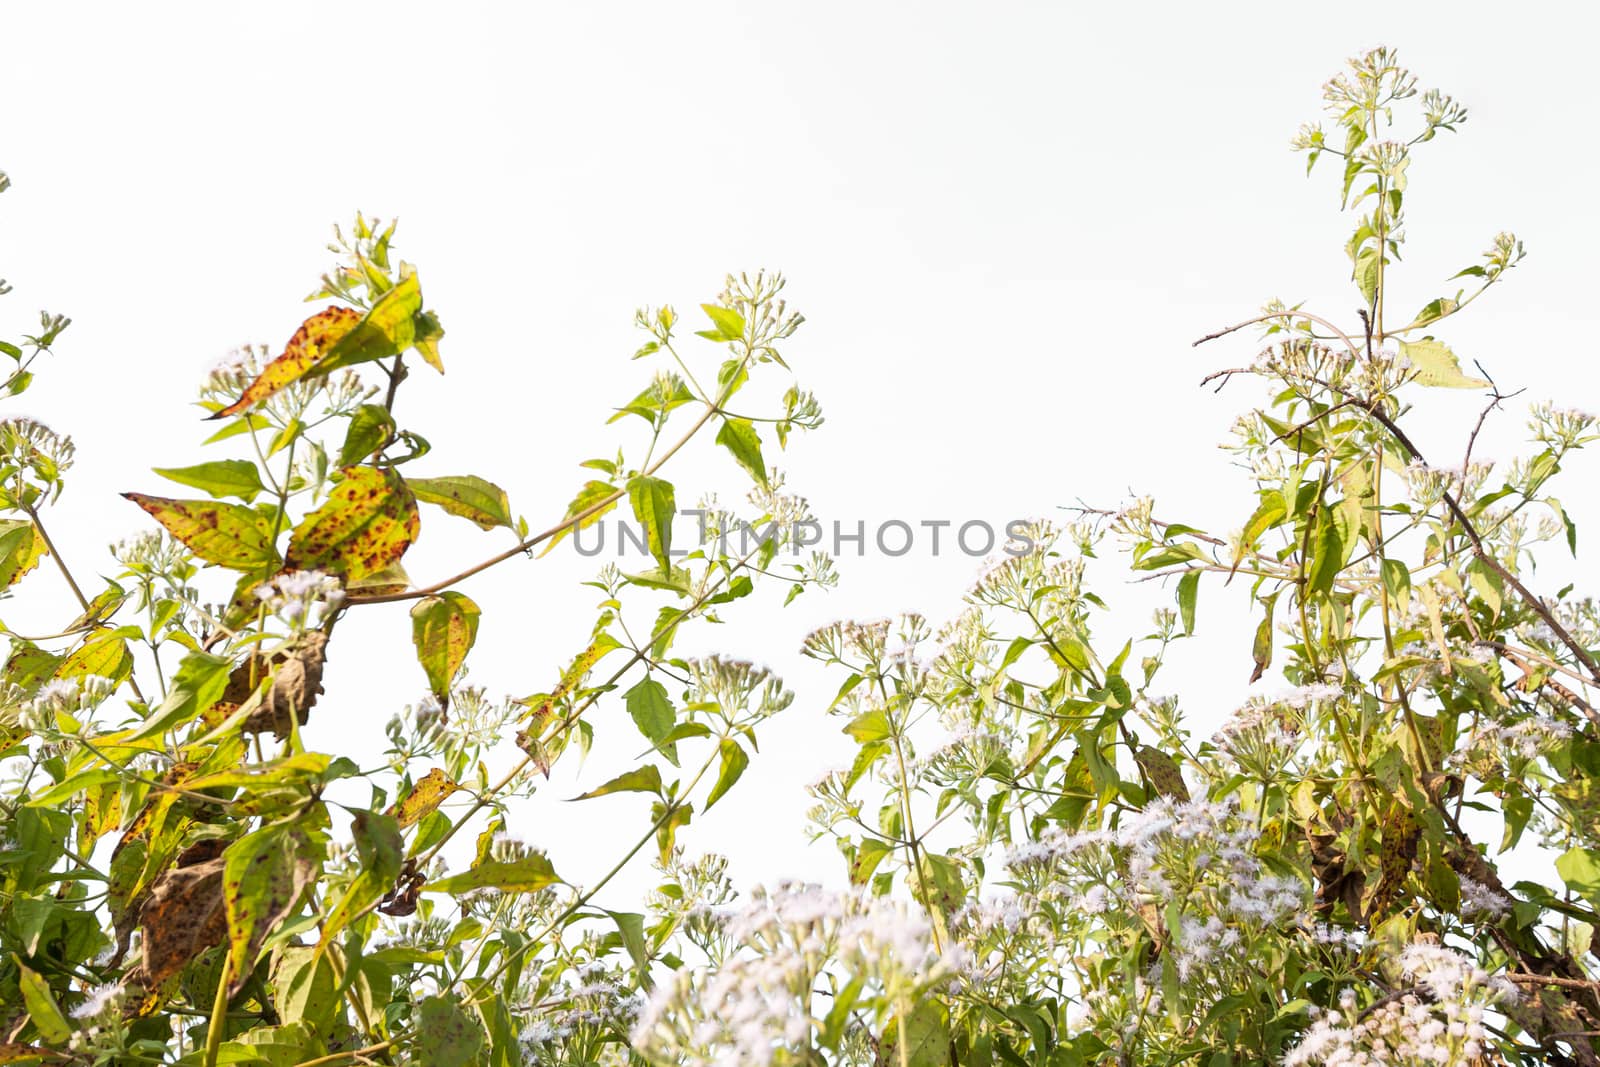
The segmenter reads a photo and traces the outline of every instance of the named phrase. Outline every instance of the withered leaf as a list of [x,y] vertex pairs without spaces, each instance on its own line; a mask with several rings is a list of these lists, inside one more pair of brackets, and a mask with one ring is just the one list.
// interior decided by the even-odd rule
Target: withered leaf
[[219,856],[203,862],[174,868],[163,873],[154,883],[140,911],[139,924],[142,934],[143,960],[135,972],[138,984],[151,991],[179,974],[186,963],[201,951],[222,943],[227,933],[227,920],[222,891],[225,860]]
[[391,469],[358,466],[343,468],[343,479],[322,506],[305,517],[292,533],[285,560],[288,569],[319,569],[341,576],[347,584],[379,572],[396,563],[416,538],[420,523],[416,500],[402,478]]
[[[271,671],[271,681],[259,697],[260,703],[245,719],[241,729],[251,733],[271,732],[281,740],[289,737],[295,724],[303,725],[308,721],[309,711],[323,692],[322,680],[327,636],[323,631],[311,630],[300,635],[289,645],[273,653],[267,660],[267,669]],[[249,660],[234,673],[245,672],[248,679]],[[230,692],[234,689],[230,677]]]
[[415,913],[418,906],[421,890],[426,881],[426,877],[416,870],[416,861],[414,856],[406,859],[400,874],[393,888],[384,897],[376,909],[381,913],[397,917],[407,916]]
[[350,307],[330,306],[306,319],[293,335],[282,353],[268,364],[235,403],[216,412],[209,418],[216,419],[233,416],[262,401],[302,377],[330,353],[338,341],[361,321],[361,314]]
[[[179,799],[179,794],[169,789],[160,789],[153,792],[113,849],[107,886],[108,898],[116,941],[115,959],[118,963],[126,952],[132,931],[138,925],[140,909],[149,889],[145,879],[150,877],[148,844],[164,823],[169,812]],[[194,775],[199,766],[196,762],[185,761],[173,765],[159,779],[162,786],[178,786]],[[178,865],[182,866],[213,857],[196,851],[213,843],[202,841],[185,850],[179,857]],[[217,845],[214,855],[220,855],[221,847]],[[157,868],[166,862],[160,859]]]

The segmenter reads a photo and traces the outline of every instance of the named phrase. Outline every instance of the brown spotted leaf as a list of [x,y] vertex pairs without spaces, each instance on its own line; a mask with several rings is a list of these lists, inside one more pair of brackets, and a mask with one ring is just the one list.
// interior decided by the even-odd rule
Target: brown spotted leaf
[[35,567],[47,550],[43,539],[29,520],[0,520],[0,588],[6,588],[14,584]]
[[1421,836],[1421,825],[1409,809],[1396,801],[1381,824],[1380,857],[1381,877],[1369,900],[1367,914],[1370,919],[1383,915],[1399,892],[1415,861]]
[[359,466],[343,468],[343,478],[322,506],[306,516],[292,532],[285,561],[289,570],[320,569],[340,576],[349,583],[384,570],[397,562],[417,536],[420,522],[415,499],[402,478],[391,470]]
[[350,582],[345,587],[346,592],[350,597],[376,596],[389,595],[404,592],[411,587],[411,581],[403,566],[398,562],[380,571]]
[[431,691],[443,707],[447,708],[450,687],[474,642],[478,631],[480,610],[474,602],[463,594],[453,591],[422,599],[412,608],[413,638],[419,663],[424,669]]
[[330,354],[339,339],[352,331],[362,319],[360,312],[347,307],[331,306],[305,320],[293,335],[282,353],[265,367],[255,381],[247,387],[237,402],[214,413],[210,418],[215,419],[233,416],[262,401],[302,377]]
[[315,879],[316,866],[305,857],[305,837],[300,831],[274,826],[258,830],[232,843],[225,854],[222,890],[227,923],[230,958],[231,991],[236,994],[251,974],[262,945],[269,934],[295,911],[305,890]]
[[1151,746],[1145,745],[1135,753],[1135,761],[1143,771],[1151,786],[1159,795],[1188,802],[1190,796],[1179,766],[1170,756]]
[[389,808],[387,814],[394,816],[402,829],[412,826],[434,811],[451,795],[460,788],[440,768],[434,768],[417,783],[406,797]]
[[320,376],[335,370],[388,357],[416,346],[435,369],[444,372],[437,356],[436,342],[443,334],[436,319],[423,313],[419,277],[408,265],[402,265],[403,277],[380,297],[367,314],[352,328],[340,337],[311,371],[311,376]]
[[508,498],[504,490],[495,484],[473,475],[432,478],[411,478],[406,481],[419,501],[439,506],[447,512],[468,519],[486,531],[501,526],[511,528],[513,524]]
[[609,633],[601,632],[582,653],[575,658],[563,674],[554,692],[535,694],[517,701],[531,709],[523,721],[543,722],[552,714],[556,703],[565,698],[578,686],[601,658],[621,646]]
[[59,679],[70,679],[94,676],[105,678],[119,684],[133,672],[133,658],[127,647],[127,638],[118,631],[108,631],[90,639],[72,651],[57,667],[55,676]]
[[173,536],[206,562],[237,570],[258,570],[273,560],[275,555],[270,523],[266,516],[250,508],[213,501],[171,499],[136,493],[123,493],[123,497],[135,503],[158,521]]
[[186,963],[200,952],[224,942],[228,926],[222,891],[225,860],[221,856],[200,863],[177,867],[164,873],[156,880],[140,912],[142,934],[143,960],[137,973],[139,983],[148,989],[155,989],[179,974]]

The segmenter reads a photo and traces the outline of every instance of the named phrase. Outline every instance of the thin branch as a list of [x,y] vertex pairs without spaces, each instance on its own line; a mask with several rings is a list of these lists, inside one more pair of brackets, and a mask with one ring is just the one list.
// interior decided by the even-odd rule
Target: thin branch
[[[1555,617],[1544,601],[1533,593],[1485,547],[1479,533],[1452,493],[1447,490],[1443,492],[1443,500],[1471,543],[1477,557],[1518,593],[1524,601],[1550,628],[1584,666],[1596,682],[1600,684],[1600,664]],[[1375,401],[1361,404],[1373,418],[1380,423],[1415,460],[1426,462],[1420,450],[1389,416],[1382,412]],[[1348,397],[1354,395],[1337,387],[1331,387]]]
[[1359,348],[1345,332],[1328,320],[1306,312],[1286,310],[1279,312],[1269,312],[1206,335],[1192,343],[1192,348],[1228,335],[1252,325],[1277,319],[1301,319],[1319,324],[1329,330],[1340,339],[1353,354],[1358,356],[1362,353]]
[[[626,488],[619,488],[590,506],[514,546],[455,575],[425,587],[396,593],[350,597],[347,602],[351,605],[374,604],[418,599],[441,592],[500,563],[526,552],[542,543],[578,527],[590,518],[607,510],[625,495]],[[708,405],[695,424],[660,456],[640,472],[640,476],[649,476],[659,469],[716,415],[720,413],[720,403],[727,399],[725,394],[717,403]]]
[[[55,560],[59,569],[81,606],[83,613],[87,616],[92,614],[92,606],[75,579],[61,554],[48,534],[35,507],[24,498],[21,503],[44,543],[49,553]],[[131,672],[126,680],[136,699],[143,703],[147,702]]]

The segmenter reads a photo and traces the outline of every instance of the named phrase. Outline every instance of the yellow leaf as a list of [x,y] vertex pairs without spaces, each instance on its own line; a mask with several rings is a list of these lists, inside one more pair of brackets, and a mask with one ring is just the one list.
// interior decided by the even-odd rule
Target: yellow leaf
[[265,516],[249,508],[212,501],[182,500],[150,496],[138,493],[123,493],[123,497],[135,503],[153,517],[175,537],[204,561],[237,570],[255,570],[271,560],[274,554],[269,523]]
[[292,533],[284,561],[290,570],[318,568],[342,576],[347,584],[382,571],[397,562],[416,537],[421,524],[415,499],[402,478],[391,470],[368,467],[345,467],[342,480],[321,507],[305,517]]
[[216,412],[209,418],[216,419],[233,416],[268,398],[286,386],[303,377],[330,353],[340,338],[355,328],[362,318],[359,312],[347,307],[331,306],[305,320],[293,335],[282,353],[268,364],[235,403]]
[[386,813],[394,816],[402,829],[412,826],[434,811],[459,788],[441,769],[435,768],[422,778],[405,798],[390,807]]

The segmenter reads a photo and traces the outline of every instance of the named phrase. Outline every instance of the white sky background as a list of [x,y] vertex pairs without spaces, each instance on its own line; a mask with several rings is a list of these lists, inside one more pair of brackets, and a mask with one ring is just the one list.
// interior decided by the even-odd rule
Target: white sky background
[[[603,421],[649,379],[630,320],[635,306],[671,302],[692,320],[729,269],[780,268],[808,322],[785,350],[799,380],[823,401],[828,425],[793,442],[780,464],[825,520],[1011,519],[1083,501],[1115,507],[1131,489],[1156,495],[1159,514],[1226,532],[1249,514],[1248,484],[1212,446],[1258,390],[1245,381],[1216,396],[1195,386],[1206,370],[1247,361],[1256,345],[1244,338],[1193,351],[1189,342],[1278,296],[1354,320],[1335,171],[1327,162],[1308,180],[1286,143],[1300,122],[1321,117],[1319,87],[1350,53],[1381,41],[1473,111],[1464,131],[1423,146],[1411,171],[1407,260],[1393,275],[1395,307],[1422,306],[1502,228],[1524,237],[1531,255],[1505,285],[1440,331],[1467,360],[1479,358],[1504,386],[1578,405],[1600,405],[1591,333],[1596,145],[1587,128],[1594,34],[1575,4],[1512,17],[1505,5],[1410,6],[901,4],[707,5],[61,5],[30,2],[0,12],[0,163],[16,184],[0,201],[0,271],[17,289],[0,307],[12,335],[43,306],[75,320],[17,408],[75,436],[81,459],[52,525],[66,557],[82,575],[113,569],[103,545],[146,524],[119,490],[187,494],[148,470],[200,462],[208,431],[188,402],[208,367],[244,341],[280,346],[310,309],[299,301],[329,264],[328,227],[360,210],[402,219],[398,242],[446,327],[444,379],[416,370],[396,411],[436,447],[409,475],[476,473],[502,484],[536,529],[559,517],[584,475],[576,463],[640,441]],[[779,611],[774,588],[684,644],[768,661],[793,683],[797,703],[767,727],[746,781],[684,837],[690,849],[732,852],[739,884],[791,874],[840,878],[832,847],[804,848],[802,784],[848,756],[836,722],[820,714],[840,679],[793,655],[806,631],[833,618],[919,609],[938,621],[954,611],[978,561],[923,545],[902,559],[841,559],[842,587]],[[514,561],[461,587],[485,609],[471,679],[497,694],[542,691],[583,642],[593,616],[592,563],[563,548],[540,562]],[[356,610],[341,625],[307,743],[353,754],[374,752],[387,718],[423,692],[404,605]],[[641,796],[559,805],[578,790],[568,772],[513,827],[576,882],[596,877],[646,823]],[[1244,697],[1250,662],[1244,588],[1201,590],[1200,629],[1160,684],[1209,725]],[[506,545],[430,508],[407,568],[427,583]],[[1100,626],[1096,645],[1109,656],[1171,595],[1110,577],[1098,590],[1122,610]],[[685,505],[710,487],[732,496],[743,478],[708,437],[667,470]],[[1422,441],[1455,462],[1480,397],[1428,395]],[[638,746],[618,699],[592,713],[608,745],[582,771],[585,789],[609,778]],[[62,623],[60,577],[43,569],[0,614],[18,630]],[[1564,495],[1590,545],[1600,522],[1591,460],[1570,471]],[[1480,454],[1508,456],[1522,422],[1515,413],[1490,424]]]

